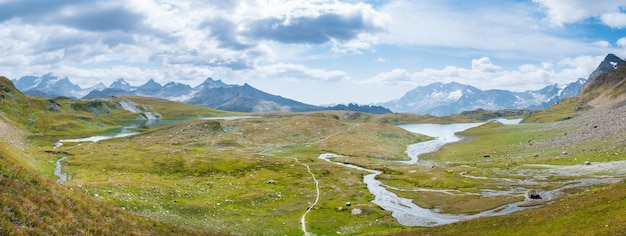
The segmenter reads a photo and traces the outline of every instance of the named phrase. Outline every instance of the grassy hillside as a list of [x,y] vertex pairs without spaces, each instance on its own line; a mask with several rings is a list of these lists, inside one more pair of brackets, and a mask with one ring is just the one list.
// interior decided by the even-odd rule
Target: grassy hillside
[[[21,126],[29,130],[34,135],[45,136],[78,136],[102,132],[121,127],[116,121],[127,120],[146,119],[140,116],[142,112],[154,112],[160,114],[162,119],[193,119],[201,117],[230,116],[238,114],[236,113],[221,111],[183,103],[154,98],[138,97],[119,97],[103,99],[75,100],[61,97],[53,98],[28,97],[15,88],[7,78],[0,76],[0,109],[8,119],[14,121]],[[133,101],[141,112],[130,112],[119,105],[122,100]]]
[[[173,235],[221,235],[213,232],[166,223],[115,207],[92,196],[68,187],[57,184],[50,178],[56,157],[47,159],[40,148],[50,148],[51,143],[47,140],[50,135],[77,136],[96,133],[120,127],[115,120],[129,118],[136,119],[137,115],[120,108],[114,100],[96,100],[80,101],[63,98],[48,99],[26,96],[14,87],[12,83],[4,77],[0,77],[0,155],[0,235]],[[118,99],[134,99],[146,106],[162,109],[164,116],[178,119],[202,116],[221,116],[229,113],[188,105],[180,106],[180,103],[166,103],[162,101],[135,97]]]
[[26,134],[1,118],[0,120],[0,149],[0,235],[144,235],[165,235],[169,234],[184,235],[219,235],[210,232],[164,223],[160,221],[140,216],[134,213],[117,208],[97,200],[88,195],[57,184],[51,180],[43,177],[22,165],[21,161],[27,154],[22,151],[28,149],[27,143],[22,143]]

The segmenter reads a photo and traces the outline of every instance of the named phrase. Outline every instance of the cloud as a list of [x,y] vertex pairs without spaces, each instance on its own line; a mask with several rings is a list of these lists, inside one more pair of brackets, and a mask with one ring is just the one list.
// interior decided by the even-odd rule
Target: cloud
[[215,67],[225,67],[234,70],[238,70],[251,69],[253,66],[250,62],[242,58],[212,58],[207,61],[208,66]]
[[570,48],[578,48],[576,54],[583,53],[597,52],[597,48],[592,47],[589,43],[580,42],[573,38],[562,37],[555,33],[553,27],[546,27],[541,18],[537,16],[538,10],[536,6],[522,1],[499,1],[497,5],[485,2],[474,2],[454,1],[454,5],[447,1],[421,1],[395,0],[382,7],[381,12],[394,17],[388,28],[388,31],[380,36],[380,43],[390,45],[400,45],[424,47],[437,47],[442,49],[455,49],[454,55],[460,53],[460,49],[471,52],[479,50],[488,50],[494,55],[499,55],[509,57],[536,57],[537,55],[550,56],[574,55]]
[[274,79],[278,78],[290,80],[309,80],[329,82],[339,81],[344,80],[348,80],[349,78],[348,74],[342,71],[335,70],[315,69],[302,65],[283,63],[279,63],[271,65],[263,66],[258,67],[255,73],[259,73],[256,77],[263,79]]
[[626,37],[623,37],[621,38],[616,41],[616,45],[623,48],[626,48]]
[[344,42],[357,39],[360,34],[376,33],[384,30],[389,17],[374,10],[370,5],[361,3],[355,4],[344,3],[337,1],[289,1],[272,7],[284,10],[283,12],[273,11],[275,14],[262,17],[246,24],[246,36],[253,38],[276,41],[283,43],[308,44],[321,44],[330,42],[334,40]]
[[393,87],[411,87],[422,86],[437,82],[449,83],[450,82],[457,82],[472,85],[482,89],[507,89],[515,91],[522,91],[532,89],[538,89],[554,83],[565,84],[573,82],[579,78],[585,78],[592,72],[603,57],[583,56],[579,57],[566,58],[554,63],[545,62],[538,64],[524,64],[515,69],[506,70],[497,65],[494,65],[489,58],[485,57],[477,59],[473,59],[471,63],[471,68],[465,68],[453,66],[448,66],[442,69],[426,69],[416,72],[410,72],[405,69],[395,69],[388,72],[380,73],[362,83],[374,85]]
[[601,18],[604,23],[609,26],[613,28],[622,28],[626,27],[626,14],[622,13],[614,12],[610,13],[602,14]]
[[143,19],[144,18],[140,15],[121,7],[105,7],[91,6],[87,8],[80,8],[63,11],[55,17],[57,22],[62,24],[82,30],[91,31],[112,31],[116,30],[125,31],[130,31],[136,29]]
[[603,40],[599,41],[596,41],[591,44],[592,46],[602,48],[610,48],[612,46],[610,42]]
[[502,70],[502,68],[493,64],[492,64],[491,60],[487,57],[483,57],[481,58],[472,60],[472,70],[475,70],[485,72],[496,72]]
[[16,18],[19,18],[26,21],[37,20],[41,20],[43,16],[57,12],[67,6],[84,4],[84,1],[78,0],[53,1],[41,0],[24,1],[18,0],[8,1],[2,2],[0,4],[0,22],[2,22]]
[[610,27],[619,28],[626,26],[626,17],[621,11],[622,8],[626,7],[626,2],[619,0],[596,0],[592,3],[587,0],[532,0],[545,8],[547,12],[547,20],[557,26],[563,26],[563,24],[572,23],[591,18],[598,18],[605,24]]
[[305,17],[292,19],[288,22],[285,22],[285,19],[277,19],[273,18],[260,20],[250,25],[249,36],[273,40],[285,43],[308,43],[319,44],[328,42],[332,39],[347,40],[354,38],[358,33],[366,28],[360,17],[356,16],[344,17],[337,14],[328,14],[313,18]]
[[200,25],[200,29],[210,29],[210,36],[218,40],[220,47],[233,49],[234,50],[242,50],[250,48],[252,46],[240,42],[238,38],[237,26],[232,22],[225,19],[213,19],[206,21]]
[[117,30],[128,31],[134,29],[142,21],[142,16],[120,6],[100,4],[99,2],[69,0],[63,1],[54,1],[37,0],[33,1],[10,1],[0,4],[0,22],[17,18],[26,23],[35,24],[47,24],[54,23],[64,25],[82,30],[93,31],[108,31]]

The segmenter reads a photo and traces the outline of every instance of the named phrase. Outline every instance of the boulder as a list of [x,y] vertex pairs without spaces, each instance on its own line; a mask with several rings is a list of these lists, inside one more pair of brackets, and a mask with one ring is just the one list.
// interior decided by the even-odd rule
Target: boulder
[[528,190],[526,194],[528,198],[533,199],[542,199],[541,195],[535,190],[533,189],[529,189],[531,190]]
[[362,210],[358,208],[355,208],[351,210],[351,214],[354,215],[358,215],[362,214]]

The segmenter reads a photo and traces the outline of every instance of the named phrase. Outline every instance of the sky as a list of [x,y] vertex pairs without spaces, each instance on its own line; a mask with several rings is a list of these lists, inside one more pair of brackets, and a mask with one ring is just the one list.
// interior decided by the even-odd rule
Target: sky
[[87,88],[101,82],[107,85],[122,77],[131,84],[138,86],[152,79],[162,84],[173,81],[196,86],[209,77],[231,84],[247,84],[267,92],[314,105],[349,103],[372,104],[397,99],[416,87],[436,82],[457,82],[483,89],[505,89],[515,91],[535,90],[555,83],[566,84],[588,76],[609,52],[626,58],[626,0],[372,0],[366,1],[340,0],[203,0],[92,0],[0,0],[0,74],[15,80],[25,76],[51,73]]

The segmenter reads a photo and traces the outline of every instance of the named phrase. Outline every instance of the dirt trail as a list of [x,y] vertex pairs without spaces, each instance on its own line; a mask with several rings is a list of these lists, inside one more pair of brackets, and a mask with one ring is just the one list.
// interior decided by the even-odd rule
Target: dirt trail
[[309,165],[300,162],[297,158],[293,158],[296,162],[306,167],[313,180],[315,184],[316,193],[316,197],[314,202],[310,204],[305,213],[302,215],[301,220],[301,228],[305,236],[306,235],[313,235],[306,231],[306,216],[311,210],[318,202],[320,197],[319,183],[315,176],[312,172],[309,166]]

